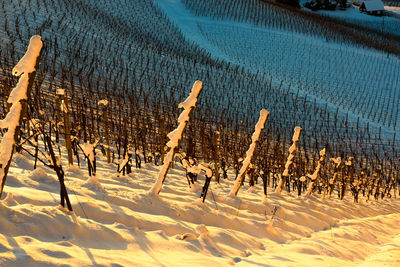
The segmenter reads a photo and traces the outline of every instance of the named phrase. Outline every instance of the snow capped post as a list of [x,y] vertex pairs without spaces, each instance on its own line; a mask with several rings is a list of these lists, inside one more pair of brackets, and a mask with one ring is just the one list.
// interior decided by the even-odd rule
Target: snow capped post
[[202,89],[202,81],[196,81],[193,86],[190,94],[185,101],[179,104],[177,108],[182,108],[184,109],[178,118],[178,127],[167,135],[169,139],[167,146],[169,150],[166,156],[162,167],[158,175],[158,177],[152,188],[149,190],[149,194],[158,195],[161,190],[164,181],[166,177],[167,173],[174,158],[174,155],[179,146],[185,128],[188,123],[192,110],[194,109],[200,93]]
[[307,191],[306,196],[311,196],[312,192],[314,188],[314,185],[318,177],[318,175],[320,171],[321,165],[325,158],[326,152],[326,148],[325,148],[320,151],[320,156],[319,160],[317,164],[317,166],[313,174],[307,176],[311,179],[311,183],[310,183]]
[[18,82],[10,94],[7,102],[11,104],[11,108],[4,119],[0,121],[0,129],[8,128],[7,132],[4,134],[0,144],[0,198],[5,184],[7,174],[11,163],[13,153],[20,131],[20,125],[24,116],[23,111],[27,109],[27,103],[29,100],[31,90],[34,80],[36,74],[36,70],[39,64],[39,60],[43,44],[40,36],[34,35],[36,36],[31,37],[28,48],[25,54],[13,69],[11,73],[15,76],[20,77]]
[[259,119],[255,127],[255,130],[252,136],[252,142],[247,152],[246,153],[246,157],[239,172],[238,176],[232,189],[229,194],[231,196],[236,196],[245,177],[245,175],[250,165],[254,152],[257,143],[262,130],[269,115],[269,112],[264,109],[259,112],[261,113],[260,114]]
[[297,125],[294,129],[294,133],[292,138],[292,142],[293,142],[289,149],[289,155],[287,161],[285,165],[285,169],[282,175],[282,177],[276,189],[276,193],[280,195],[282,191],[284,184],[286,180],[289,175],[289,169],[293,162],[294,154],[296,149],[297,143],[299,139],[302,128],[298,126]]

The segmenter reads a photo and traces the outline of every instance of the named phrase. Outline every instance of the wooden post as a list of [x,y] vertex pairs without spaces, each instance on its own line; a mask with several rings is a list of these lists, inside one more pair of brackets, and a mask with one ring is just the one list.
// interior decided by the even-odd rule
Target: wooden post
[[165,118],[161,117],[160,124],[160,136],[161,134],[160,147],[161,159],[161,163],[164,163],[165,153],[165,133],[165,124],[164,119]]
[[330,198],[334,189],[336,181],[338,177],[340,168],[342,163],[342,158],[340,157],[336,157],[338,158],[330,158],[330,159],[335,165],[334,171],[334,175],[332,179],[329,181],[328,196]]
[[180,145],[184,129],[188,123],[190,116],[192,112],[195,107],[197,100],[200,94],[203,87],[201,81],[196,81],[193,86],[190,94],[186,100],[178,105],[178,108],[183,108],[183,110],[178,118],[178,124],[177,128],[168,134],[170,141],[166,144],[169,148],[165,161],[159,173],[156,181],[152,187],[149,191],[149,194],[154,195],[158,195],[161,190],[164,181],[174,159],[174,156]]
[[104,122],[105,130],[106,148],[107,163],[111,163],[110,150],[109,132],[108,116],[108,112],[106,106],[104,106],[103,110]]
[[292,139],[292,144],[289,149],[289,155],[286,162],[284,171],[282,175],[281,179],[276,189],[276,193],[280,195],[286,182],[287,178],[288,176],[289,178],[289,172],[290,168],[293,163],[293,159],[295,154],[296,147],[299,140],[299,137],[303,128],[296,126],[294,129],[294,133]]
[[[26,53],[13,69],[13,75],[20,76],[20,80],[14,90],[21,90],[14,95],[10,94],[8,101],[12,103],[11,109],[15,108],[14,114],[7,113],[7,116],[16,116],[17,118],[10,117],[10,120],[17,119],[18,123],[13,127],[8,126],[7,132],[3,137],[0,144],[0,148],[1,158],[6,159],[8,162],[0,162],[0,199],[2,194],[15,147],[20,133],[20,126],[24,115],[23,113],[25,105],[25,109],[30,98],[30,94],[36,74],[36,70],[38,67],[43,44],[40,36],[33,36],[31,39]],[[21,80],[26,79],[26,75],[28,75],[28,83],[26,88],[23,87],[23,83],[20,84]],[[21,94],[26,89],[26,97]]]
[[98,105],[103,105],[103,116],[105,132],[106,147],[106,151],[107,163],[111,163],[110,145],[109,134],[109,123],[107,105],[108,107],[108,101],[104,99],[98,102]]
[[62,102],[61,105],[61,110],[63,114],[64,120],[64,124],[65,144],[67,149],[68,157],[68,163],[69,165],[73,165],[73,154],[72,150],[71,133],[71,129],[68,111],[68,100],[67,96],[66,91],[62,89],[58,89],[57,91],[57,95],[63,96]]
[[[9,83],[8,78],[5,78],[3,81],[3,90],[4,96],[8,96],[10,93]],[[6,112],[8,113],[10,109],[11,105],[11,103],[6,102]]]
[[61,121],[61,111],[60,113],[61,107],[61,97],[60,95],[56,95],[56,103],[55,101],[56,107],[56,121],[55,125],[56,133],[56,141],[58,144],[59,140],[59,126],[58,126]]
[[310,184],[309,185],[308,190],[306,194],[307,196],[311,196],[312,193],[314,189],[315,184],[317,181],[320,170],[323,162],[325,158],[326,152],[326,148],[325,148],[320,151],[320,157],[315,170],[313,174],[311,175],[307,175],[311,180]]
[[220,179],[219,170],[219,155],[218,151],[219,141],[219,132],[217,131],[215,131],[213,141],[213,151],[214,167],[215,179],[218,184],[219,182],[219,177]]
[[266,121],[270,113],[266,110],[264,109],[260,111],[260,114],[259,119],[255,127],[255,129],[252,136],[252,142],[248,149],[246,153],[246,157],[243,162],[242,166],[240,170],[237,178],[235,182],[234,186],[228,195],[236,197],[239,190],[244,180],[246,174],[250,166],[251,161],[257,144],[262,130],[263,130]]

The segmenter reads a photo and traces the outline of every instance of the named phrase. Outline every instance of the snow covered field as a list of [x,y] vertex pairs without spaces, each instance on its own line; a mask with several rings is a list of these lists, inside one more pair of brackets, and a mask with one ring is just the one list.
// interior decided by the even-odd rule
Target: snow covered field
[[0,203],[0,266],[149,266],[227,266],[235,264],[242,266],[397,266],[400,262],[400,203],[399,198],[381,201],[367,201],[361,197],[359,204],[354,204],[350,198],[340,201],[334,194],[330,200],[314,196],[308,198],[295,196],[285,192],[280,196],[270,192],[264,200],[261,183],[250,189],[246,181],[237,198],[227,197],[234,181],[232,172],[219,186],[213,180],[204,205],[199,197],[205,178],[201,175],[193,188],[188,187],[184,171],[178,162],[170,172],[159,197],[151,197],[146,194],[154,182],[160,167],[148,163],[127,176],[116,175],[116,166],[105,162],[105,157],[101,154],[96,179],[88,177],[86,166],[66,168],[66,185],[75,212],[69,212],[59,207],[59,185],[54,172],[44,166],[33,170],[33,162],[23,155],[16,155],[4,191],[4,198]]
[[[397,131],[400,126],[400,74],[400,62],[398,57],[373,50],[357,47],[352,45],[329,42],[320,38],[265,27],[261,27],[248,23],[223,20],[217,20],[207,17],[198,17],[187,11],[180,0],[156,0],[160,7],[177,26],[188,39],[198,44],[214,56],[245,67],[255,72],[259,71],[264,72],[272,76],[278,85],[281,81],[295,92],[299,91],[303,95],[308,95],[323,103],[329,103],[334,112],[338,107],[342,112],[350,113],[355,118],[360,117],[389,132]],[[356,20],[361,23],[381,24],[383,19],[363,14],[350,7],[347,11],[327,12],[322,14],[347,18],[351,21]],[[393,32],[398,33],[400,22],[397,18],[386,18],[386,27],[393,27]]]

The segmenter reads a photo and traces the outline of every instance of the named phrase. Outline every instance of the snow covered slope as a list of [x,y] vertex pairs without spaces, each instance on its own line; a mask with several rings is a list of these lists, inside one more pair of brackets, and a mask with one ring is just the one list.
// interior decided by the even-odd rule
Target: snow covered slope
[[[359,204],[353,204],[349,197],[342,201],[335,198],[323,199],[319,197],[296,197],[285,192],[280,196],[272,193],[264,200],[261,184],[249,189],[247,181],[236,199],[227,196],[235,181],[232,173],[218,185],[213,181],[205,203],[201,202],[199,196],[204,179],[201,175],[194,187],[188,188],[184,172],[178,162],[170,172],[159,198],[145,194],[154,182],[160,167],[149,163],[127,176],[116,175],[116,166],[105,162],[105,156],[99,155],[97,179],[89,179],[86,166],[66,168],[66,184],[74,210],[72,213],[58,207],[59,199],[59,185],[54,172],[42,166],[33,171],[33,162],[23,155],[16,155],[5,188],[4,198],[0,203],[0,266],[202,266],[206,265],[225,266],[236,264],[240,266],[347,266],[398,266],[400,262],[400,228],[400,200],[367,201],[361,197]],[[64,167],[67,160],[63,157]]]
[[[330,199],[316,194],[309,197],[298,197],[285,191],[280,195],[271,193],[275,188],[268,188],[268,195],[265,199],[260,183],[251,188],[245,183],[237,198],[229,195],[234,183],[234,175],[231,170],[227,179],[222,179],[220,184],[212,183],[205,203],[201,203],[200,194],[201,186],[206,180],[202,175],[192,188],[187,187],[185,172],[178,162],[170,172],[159,197],[147,193],[154,183],[161,167],[148,163],[124,177],[116,173],[116,164],[107,164],[104,156],[98,150],[97,177],[88,177],[85,162],[80,168],[75,166],[66,168],[66,152],[59,146],[66,177],[65,183],[75,212],[71,212],[59,207],[59,184],[53,171],[43,166],[33,170],[34,162],[24,153],[15,155],[0,204],[0,266],[189,266],[226,266],[236,264],[246,266],[330,266],[379,265],[398,266],[400,262],[399,250],[400,232],[400,210],[399,191],[392,191],[392,197],[382,200],[366,199],[361,195],[356,205],[349,196],[342,201],[337,199],[335,193]],[[267,71],[268,67],[256,58],[250,61],[242,56],[235,57],[235,46],[240,54],[242,44],[233,41],[220,45],[212,34],[216,32],[227,41],[232,29],[251,41],[249,50],[255,52],[263,46],[263,42],[276,38],[289,44],[289,49],[298,49],[293,43],[305,41],[304,36],[296,35],[287,36],[274,30],[238,23],[229,24],[233,27],[222,33],[225,25],[203,18],[190,18],[189,13],[181,7],[174,9],[169,4],[178,2],[159,1],[159,5],[164,7],[167,12],[178,12],[171,16],[175,22],[189,38],[221,59],[240,64],[251,70]],[[182,58],[176,57],[179,49],[171,44],[167,36],[152,36],[160,45],[164,41],[172,46],[153,58],[168,58],[179,63]],[[272,58],[272,63],[279,67],[273,75],[279,81],[286,72],[289,64],[276,58]],[[105,22],[121,21],[119,34],[124,33],[124,23],[129,22],[129,17],[120,6],[118,17]],[[122,51],[118,59],[132,56],[131,47],[126,40],[121,50],[117,46],[109,47],[112,51]],[[387,93],[393,96],[393,104],[374,112],[382,116],[390,110],[393,115],[397,93],[396,88]],[[381,63],[386,58],[381,54],[370,55],[371,51],[361,50],[360,55]],[[318,50],[321,40],[311,39],[311,45],[316,45],[320,57],[325,57],[323,51]],[[93,12],[81,16],[95,15],[95,20],[105,18],[92,11],[93,6],[85,7]],[[137,51],[136,57],[141,59],[147,50]],[[112,8],[107,1],[95,11],[101,11],[104,6]],[[110,38],[116,38],[113,31],[105,31]],[[187,52],[203,51],[195,46]],[[97,30],[92,28],[88,35],[95,36]],[[284,78],[287,86],[292,81],[289,76]],[[85,38],[85,46],[90,47],[90,38]],[[396,62],[389,60],[389,66],[397,67]],[[242,99],[241,92],[234,92],[235,96]],[[369,99],[387,99],[376,95]],[[184,41],[177,35],[174,42]],[[147,72],[141,81],[151,77]],[[312,92],[316,97],[325,92]],[[333,49],[336,44],[330,44],[327,49]],[[264,34],[274,38],[263,39]],[[304,80],[306,86],[313,80]],[[354,97],[358,97],[358,91],[353,91]],[[117,25],[107,24],[112,29]],[[152,65],[162,70],[159,64]],[[145,19],[136,21],[140,25]],[[293,64],[301,60],[292,61],[286,57]],[[395,85],[397,79],[390,79]],[[284,110],[287,103],[281,103]],[[76,1],[82,5],[85,1]]]
[[[161,8],[178,27],[186,37],[208,51],[214,56],[242,66],[255,72],[260,71],[272,76],[277,84],[282,81],[296,93],[299,89],[300,94],[310,96],[323,104],[328,103],[334,112],[337,107],[343,112],[353,115],[354,120],[360,118],[371,123],[377,127],[382,127],[385,131],[393,133],[400,129],[400,74],[400,62],[398,57],[374,50],[358,47],[348,44],[332,42],[318,37],[301,34],[265,26],[257,26],[251,23],[244,23],[228,20],[221,13],[221,18],[217,20],[206,16],[196,16],[195,12],[188,13],[183,3],[179,0],[155,0]],[[400,27],[400,21],[395,18],[387,18],[386,27],[393,27],[387,30],[397,34]],[[363,15],[360,23],[382,23],[382,19]],[[337,14],[346,17],[351,21],[355,19],[351,10],[344,12],[338,11]]]

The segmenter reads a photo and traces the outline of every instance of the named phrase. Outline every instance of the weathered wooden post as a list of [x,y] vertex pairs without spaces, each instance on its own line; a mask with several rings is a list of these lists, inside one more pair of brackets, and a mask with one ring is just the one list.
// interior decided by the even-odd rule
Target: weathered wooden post
[[163,115],[160,119],[160,145],[161,163],[165,162],[164,161],[165,155],[165,125],[164,118]]
[[106,148],[107,163],[111,163],[110,149],[109,132],[109,123],[107,105],[108,107],[108,101],[103,99],[98,102],[99,105],[103,105],[103,116],[105,132]]
[[247,171],[249,167],[260,135],[262,130],[269,115],[269,112],[264,109],[260,111],[260,115],[253,134],[252,137],[252,142],[249,148],[246,153],[246,157],[239,172],[238,176],[235,182],[234,186],[228,195],[236,197],[239,190],[244,180]]
[[296,150],[296,146],[299,140],[300,135],[302,128],[297,126],[297,127],[294,128],[294,133],[292,138],[292,142],[293,142],[289,149],[289,155],[287,159],[287,161],[285,165],[285,169],[280,180],[278,185],[276,189],[276,193],[280,195],[282,191],[284,185],[288,176],[289,176],[289,171],[291,164],[292,166],[295,150]]
[[23,111],[25,110],[30,97],[30,94],[36,74],[36,70],[39,64],[39,60],[43,44],[40,36],[35,35],[31,39],[27,50],[25,54],[13,69],[12,74],[17,77],[20,76],[19,81],[10,94],[7,102],[11,104],[10,110],[9,111],[4,119],[0,121],[0,128],[8,128],[1,141],[0,146],[0,197],[1,197],[12,158],[13,153],[20,133],[20,126],[24,116]]
[[312,192],[313,192],[315,183],[317,180],[322,164],[325,158],[326,152],[326,148],[324,148],[324,149],[320,151],[320,157],[315,170],[313,174],[308,176],[311,180],[306,194],[307,196],[311,196]]
[[59,132],[60,132],[59,128],[59,124],[61,121],[61,97],[58,93],[58,89],[56,92],[56,98],[55,102],[56,106],[56,118],[55,127],[56,139],[56,143],[59,143]]
[[339,174],[339,172],[342,162],[342,158],[340,157],[336,157],[338,158],[330,158],[330,162],[331,160],[335,165],[333,178],[330,179],[329,182],[328,197],[330,198],[334,190],[335,185],[337,178]]
[[162,186],[174,157],[175,153],[179,146],[182,138],[183,132],[185,128],[188,123],[190,116],[192,112],[195,107],[198,97],[202,89],[202,81],[196,81],[193,86],[190,94],[186,100],[177,106],[184,109],[178,118],[178,127],[167,135],[170,140],[167,144],[169,150],[166,156],[165,161],[160,171],[157,179],[153,186],[149,191],[149,194],[154,195],[158,195],[161,190]]
[[66,91],[62,89],[58,89],[57,91],[57,95],[64,97],[61,101],[61,112],[63,113],[64,123],[64,127],[65,143],[67,151],[68,157],[68,163],[69,165],[73,165],[73,154],[72,150],[71,133],[71,129],[69,116],[68,111],[68,100]]
[[[10,87],[8,78],[4,78],[3,81],[3,92],[4,96],[8,96],[10,93]],[[9,112],[11,105],[12,104],[7,102],[6,105],[6,109],[5,109],[7,113]]]
[[218,184],[219,182],[220,177],[219,172],[219,155],[218,151],[219,145],[219,132],[217,131],[215,131],[213,141],[213,153],[214,167],[215,179]]

